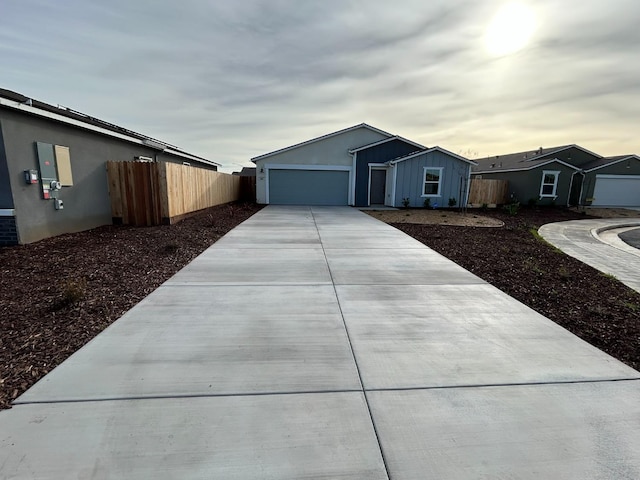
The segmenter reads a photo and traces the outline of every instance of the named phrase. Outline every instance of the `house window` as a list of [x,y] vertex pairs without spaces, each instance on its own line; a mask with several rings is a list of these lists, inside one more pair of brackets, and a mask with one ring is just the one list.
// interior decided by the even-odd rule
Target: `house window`
[[542,175],[542,179],[540,191],[540,197],[557,197],[556,193],[557,189],[558,178],[560,173],[559,171],[548,171],[544,170]]
[[441,187],[442,173],[443,167],[424,167],[423,188],[422,197],[437,197],[441,195]]

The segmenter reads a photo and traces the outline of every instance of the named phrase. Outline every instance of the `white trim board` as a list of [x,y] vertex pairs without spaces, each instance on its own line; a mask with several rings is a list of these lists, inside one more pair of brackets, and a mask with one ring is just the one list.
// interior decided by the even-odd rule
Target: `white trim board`
[[15,215],[15,209],[0,209],[0,217],[14,217]]

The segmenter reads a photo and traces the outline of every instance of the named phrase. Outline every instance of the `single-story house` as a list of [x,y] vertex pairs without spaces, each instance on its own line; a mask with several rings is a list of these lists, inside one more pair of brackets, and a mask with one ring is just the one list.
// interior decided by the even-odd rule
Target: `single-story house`
[[478,164],[472,168],[472,178],[508,180],[510,194],[522,203],[535,202],[541,204],[601,206],[606,207],[632,207],[640,206],[640,157],[634,154],[611,157],[604,157],[575,144],[515,153],[476,160]]
[[474,162],[439,147],[428,147],[363,123],[252,158],[257,171],[256,194],[258,203],[265,204],[342,205],[362,207],[376,205],[399,207],[408,204],[414,207],[423,207],[426,200],[433,206],[447,206],[450,199],[455,198],[457,206],[467,203],[471,167]]
[[109,123],[65,107],[53,106],[5,89],[0,89],[0,245],[7,245],[32,242],[55,235],[80,231],[111,223],[112,217],[107,180],[106,161],[138,161],[183,163],[215,170],[220,164],[183,151],[175,146]]

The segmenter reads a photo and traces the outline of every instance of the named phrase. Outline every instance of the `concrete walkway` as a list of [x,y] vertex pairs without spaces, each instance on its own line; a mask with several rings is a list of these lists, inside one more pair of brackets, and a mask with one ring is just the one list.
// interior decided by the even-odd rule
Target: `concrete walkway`
[[0,478],[272,479],[325,478],[359,479],[590,478],[640,479],[640,373],[615,360],[406,235],[354,209],[337,207],[268,207],[241,224],[19,398],[13,409],[0,413]]
[[640,219],[626,218],[624,219],[590,219],[561,222],[544,225],[539,229],[540,235],[547,241],[569,255],[603,272],[614,276],[623,283],[640,293],[640,251],[618,238],[618,234],[640,226]]

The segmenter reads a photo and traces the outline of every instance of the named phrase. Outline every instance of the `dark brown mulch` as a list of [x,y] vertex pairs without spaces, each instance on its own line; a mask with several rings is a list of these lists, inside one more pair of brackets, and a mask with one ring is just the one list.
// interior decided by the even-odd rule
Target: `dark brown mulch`
[[253,204],[226,204],[203,211],[174,225],[140,228],[121,226],[106,226],[83,232],[55,237],[32,244],[12,247],[0,247],[0,409],[10,408],[10,402],[160,285],[228,231],[262,208]]
[[482,214],[504,220],[505,226],[498,228],[466,227],[431,225],[392,224],[397,228],[412,236],[585,340],[635,369],[640,369],[640,294],[614,279],[559,251],[537,236],[537,228],[546,223],[589,217],[564,209],[522,209],[515,217],[499,211]]

